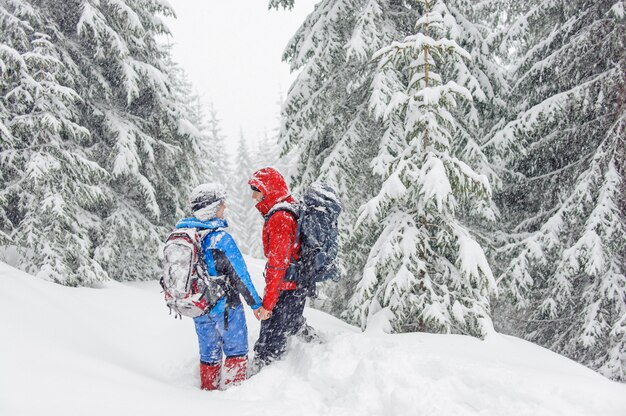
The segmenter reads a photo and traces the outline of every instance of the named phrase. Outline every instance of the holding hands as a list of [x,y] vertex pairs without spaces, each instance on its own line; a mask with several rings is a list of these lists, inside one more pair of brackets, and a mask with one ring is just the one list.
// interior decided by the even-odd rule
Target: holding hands
[[254,315],[257,319],[261,321],[266,320],[271,316],[271,311],[266,310],[264,307],[259,307],[261,308],[258,308],[253,311]]

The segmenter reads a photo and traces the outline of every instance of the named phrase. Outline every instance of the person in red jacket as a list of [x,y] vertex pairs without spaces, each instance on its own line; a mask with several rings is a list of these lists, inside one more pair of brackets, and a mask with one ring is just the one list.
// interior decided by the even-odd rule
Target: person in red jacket
[[252,190],[252,197],[257,202],[256,207],[265,219],[262,236],[264,252],[267,262],[265,270],[265,279],[266,285],[261,307],[254,311],[256,317],[262,321],[259,338],[254,347],[255,355],[252,371],[254,373],[264,366],[281,357],[285,351],[287,338],[297,332],[304,324],[303,312],[307,293],[303,288],[298,288],[296,282],[300,245],[296,240],[297,228],[297,203],[290,194],[284,178],[277,170],[268,167],[261,169],[254,173],[248,182]]

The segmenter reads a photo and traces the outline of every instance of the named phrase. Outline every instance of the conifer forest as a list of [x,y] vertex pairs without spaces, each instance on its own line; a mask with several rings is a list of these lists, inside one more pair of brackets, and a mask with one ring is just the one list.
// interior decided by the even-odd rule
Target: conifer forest
[[[0,0],[0,260],[42,279],[68,286],[95,286],[106,281],[159,280],[162,244],[175,223],[188,212],[188,192],[199,183],[215,181],[229,184],[229,219],[233,235],[246,255],[262,259],[261,220],[249,196],[248,177],[256,169],[270,164],[285,174],[295,195],[315,182],[334,186],[344,204],[340,223],[340,280],[323,284],[311,305],[362,329],[382,321],[391,333],[423,332],[484,337],[494,331],[523,338],[572,359],[616,381],[626,381],[626,4],[617,0],[319,0],[284,49],[283,59],[297,76],[284,97],[276,131],[258,139],[225,136],[217,110],[200,99],[163,38],[170,34],[165,20],[176,13],[166,0]],[[298,0],[268,0],[269,9],[290,10]],[[225,142],[236,143],[234,156],[225,151]]]

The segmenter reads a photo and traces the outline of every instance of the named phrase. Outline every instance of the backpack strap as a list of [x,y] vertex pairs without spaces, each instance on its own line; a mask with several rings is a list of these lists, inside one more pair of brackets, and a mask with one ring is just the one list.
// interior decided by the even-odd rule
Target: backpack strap
[[[293,215],[297,225],[295,238],[292,247],[294,248],[298,246],[300,240],[301,230],[301,220],[303,212],[305,208],[303,204],[297,203],[289,203],[283,202],[275,205],[264,217],[266,223],[268,222],[271,216],[275,213],[279,211],[284,211],[289,213]],[[297,263],[290,253],[289,261],[289,265],[286,267],[285,276],[291,267],[300,267],[298,261]]]
[[292,214],[296,220],[297,226],[296,234],[294,244],[295,248],[300,240],[301,228],[301,220],[302,216],[304,208],[305,208],[303,204],[282,202],[274,205],[264,217],[265,222],[267,223],[273,214],[279,211],[284,211]]
[[206,229],[196,229],[199,236],[198,246],[197,249],[199,254],[198,259],[196,266],[200,266],[209,276],[217,276],[217,272],[215,268],[215,262],[212,255],[210,257],[210,261],[211,262],[207,263],[206,258],[203,247],[203,240],[216,230]]
[[297,203],[279,202],[272,207],[264,217],[265,221],[267,222],[273,214],[279,211],[285,211],[290,213],[294,215],[297,221],[299,217],[300,210]]
[[[222,230],[221,228],[215,229],[196,229],[199,236],[199,252],[202,257],[198,259],[198,263],[202,266],[209,276],[216,277],[218,276],[216,268],[214,256],[210,250],[214,249],[211,244],[207,249],[209,252],[209,257],[210,262],[206,262],[207,258],[203,248],[203,243],[206,238],[212,238],[212,235]],[[228,296],[225,295],[224,324],[225,330],[228,330],[228,311],[229,305],[228,300]]]
[[300,205],[299,210],[297,217],[297,226],[295,239],[294,244],[295,248],[298,244],[300,240],[301,236],[301,229],[302,225],[303,211],[305,210],[305,206],[303,205],[304,204]]

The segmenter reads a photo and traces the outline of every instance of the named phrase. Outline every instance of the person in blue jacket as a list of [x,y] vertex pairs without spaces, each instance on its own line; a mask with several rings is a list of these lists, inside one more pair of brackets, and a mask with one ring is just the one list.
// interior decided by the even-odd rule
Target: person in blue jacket
[[253,285],[242,255],[231,235],[224,230],[229,226],[224,216],[226,192],[223,186],[213,183],[199,185],[192,191],[190,200],[193,217],[181,219],[175,228],[197,228],[202,238],[202,248],[209,275],[226,276],[226,294],[210,311],[194,319],[195,327],[199,342],[200,358],[200,372],[201,388],[205,390],[215,390],[219,388],[222,370],[222,353],[226,357],[224,361],[224,386],[243,381],[246,377],[248,346],[248,338],[247,327],[240,295],[253,310],[260,309],[262,302]]

